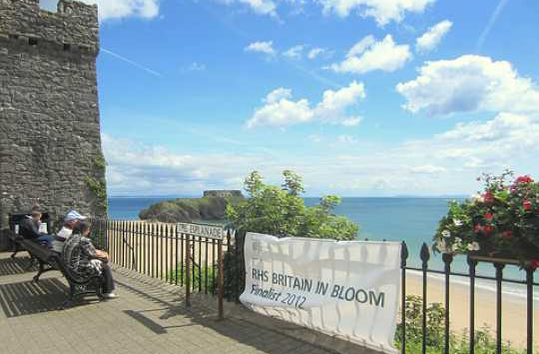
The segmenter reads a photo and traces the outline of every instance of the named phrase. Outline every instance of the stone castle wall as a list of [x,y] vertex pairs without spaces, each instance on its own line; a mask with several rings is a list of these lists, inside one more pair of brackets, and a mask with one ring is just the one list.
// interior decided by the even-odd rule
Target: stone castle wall
[[56,14],[39,9],[39,0],[0,0],[0,230],[7,228],[8,213],[28,212],[34,203],[38,202],[42,209],[51,213],[54,221],[72,208],[93,216],[104,216],[106,211],[104,164],[101,147],[96,71],[96,58],[99,49],[97,7],[75,2],[60,0]]

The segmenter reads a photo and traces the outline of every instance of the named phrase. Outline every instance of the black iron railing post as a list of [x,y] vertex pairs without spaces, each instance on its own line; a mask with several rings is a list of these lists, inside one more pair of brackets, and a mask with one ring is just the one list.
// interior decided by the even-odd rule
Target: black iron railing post
[[496,270],[495,276],[496,278],[496,327],[496,342],[497,354],[502,354],[502,290],[503,270],[505,266],[503,263],[493,263]]
[[470,295],[470,300],[469,298],[470,303],[469,332],[469,354],[475,354],[475,278],[476,272],[477,260],[473,259],[468,255],[467,262],[469,267],[470,289],[469,287]]
[[178,265],[179,245],[179,237],[178,228],[176,225],[175,230],[175,253],[174,258],[175,280],[174,278],[175,285],[178,285],[178,270],[179,272]]
[[430,258],[430,253],[427,245],[423,242],[420,253],[420,258],[422,262],[422,285],[423,289],[422,300],[422,354],[426,354],[427,338],[427,285],[427,280],[428,262]]
[[164,268],[165,276],[165,280],[167,283],[169,279],[168,268],[168,249],[169,237],[168,239],[169,233],[169,226],[167,225],[165,225],[163,238],[164,238],[165,243],[164,252],[164,261],[165,266]]
[[191,279],[191,254],[190,249],[191,247],[190,236],[189,234],[185,234],[186,245],[185,252],[185,283],[186,289],[185,302],[187,307],[191,306],[190,305],[190,301],[191,283],[190,285]]
[[401,295],[401,318],[402,340],[402,344],[401,353],[404,354],[406,353],[406,273],[407,259],[409,255],[407,245],[403,240],[401,251],[401,288],[402,286]]
[[535,269],[534,267],[529,266],[526,268],[527,306],[527,354],[533,354],[534,349],[533,346],[534,345],[533,340],[534,302],[534,281],[533,281]]
[[450,282],[451,264],[453,260],[453,255],[449,253],[445,253],[441,256],[444,263],[445,281],[445,301],[444,336],[444,354],[449,354],[450,346]]

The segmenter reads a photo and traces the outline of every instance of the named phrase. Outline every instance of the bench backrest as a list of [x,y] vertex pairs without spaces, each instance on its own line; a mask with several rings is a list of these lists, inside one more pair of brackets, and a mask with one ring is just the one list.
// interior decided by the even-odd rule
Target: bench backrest
[[85,259],[81,245],[81,235],[71,235],[65,242],[63,251],[61,255],[60,260],[64,269],[66,278],[69,278],[78,283],[85,283],[90,279],[99,275],[96,269],[88,264]]

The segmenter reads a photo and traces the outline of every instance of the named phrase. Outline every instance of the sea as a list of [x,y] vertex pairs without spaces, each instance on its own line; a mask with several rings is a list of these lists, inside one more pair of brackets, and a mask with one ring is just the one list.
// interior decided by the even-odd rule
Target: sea
[[[421,268],[420,251],[423,242],[430,246],[439,221],[448,212],[448,203],[459,198],[380,197],[376,198],[358,197],[342,198],[342,203],[334,209],[334,214],[345,216],[360,225],[359,239],[395,241],[405,241],[409,251],[408,266]],[[138,219],[138,213],[152,204],[160,201],[173,199],[182,196],[166,197],[113,197],[109,198],[109,218],[113,219],[132,220]],[[526,289],[522,285],[510,283],[504,283],[504,293],[517,298],[526,299]],[[525,273],[514,266],[507,266],[504,270],[504,277],[517,280],[525,280]],[[451,269],[457,272],[467,273],[468,269],[465,256],[456,256]],[[430,269],[444,270],[440,254],[431,253],[429,264]],[[494,268],[491,264],[479,263],[476,274],[488,276],[494,276]],[[478,288],[489,291],[495,291],[495,282],[479,279],[475,282]],[[305,198],[305,204],[311,206],[318,202],[319,198]],[[467,284],[469,279],[462,277],[453,277],[453,282]],[[428,274],[437,281],[443,280],[443,275]],[[536,286],[535,299],[539,304],[539,290]]]

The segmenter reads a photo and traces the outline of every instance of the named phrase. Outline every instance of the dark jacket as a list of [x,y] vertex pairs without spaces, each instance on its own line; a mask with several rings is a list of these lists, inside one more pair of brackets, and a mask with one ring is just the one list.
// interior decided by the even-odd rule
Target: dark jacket
[[39,231],[39,224],[34,221],[31,217],[25,217],[21,222],[19,226],[19,233],[23,238],[28,239],[35,239],[42,235]]

